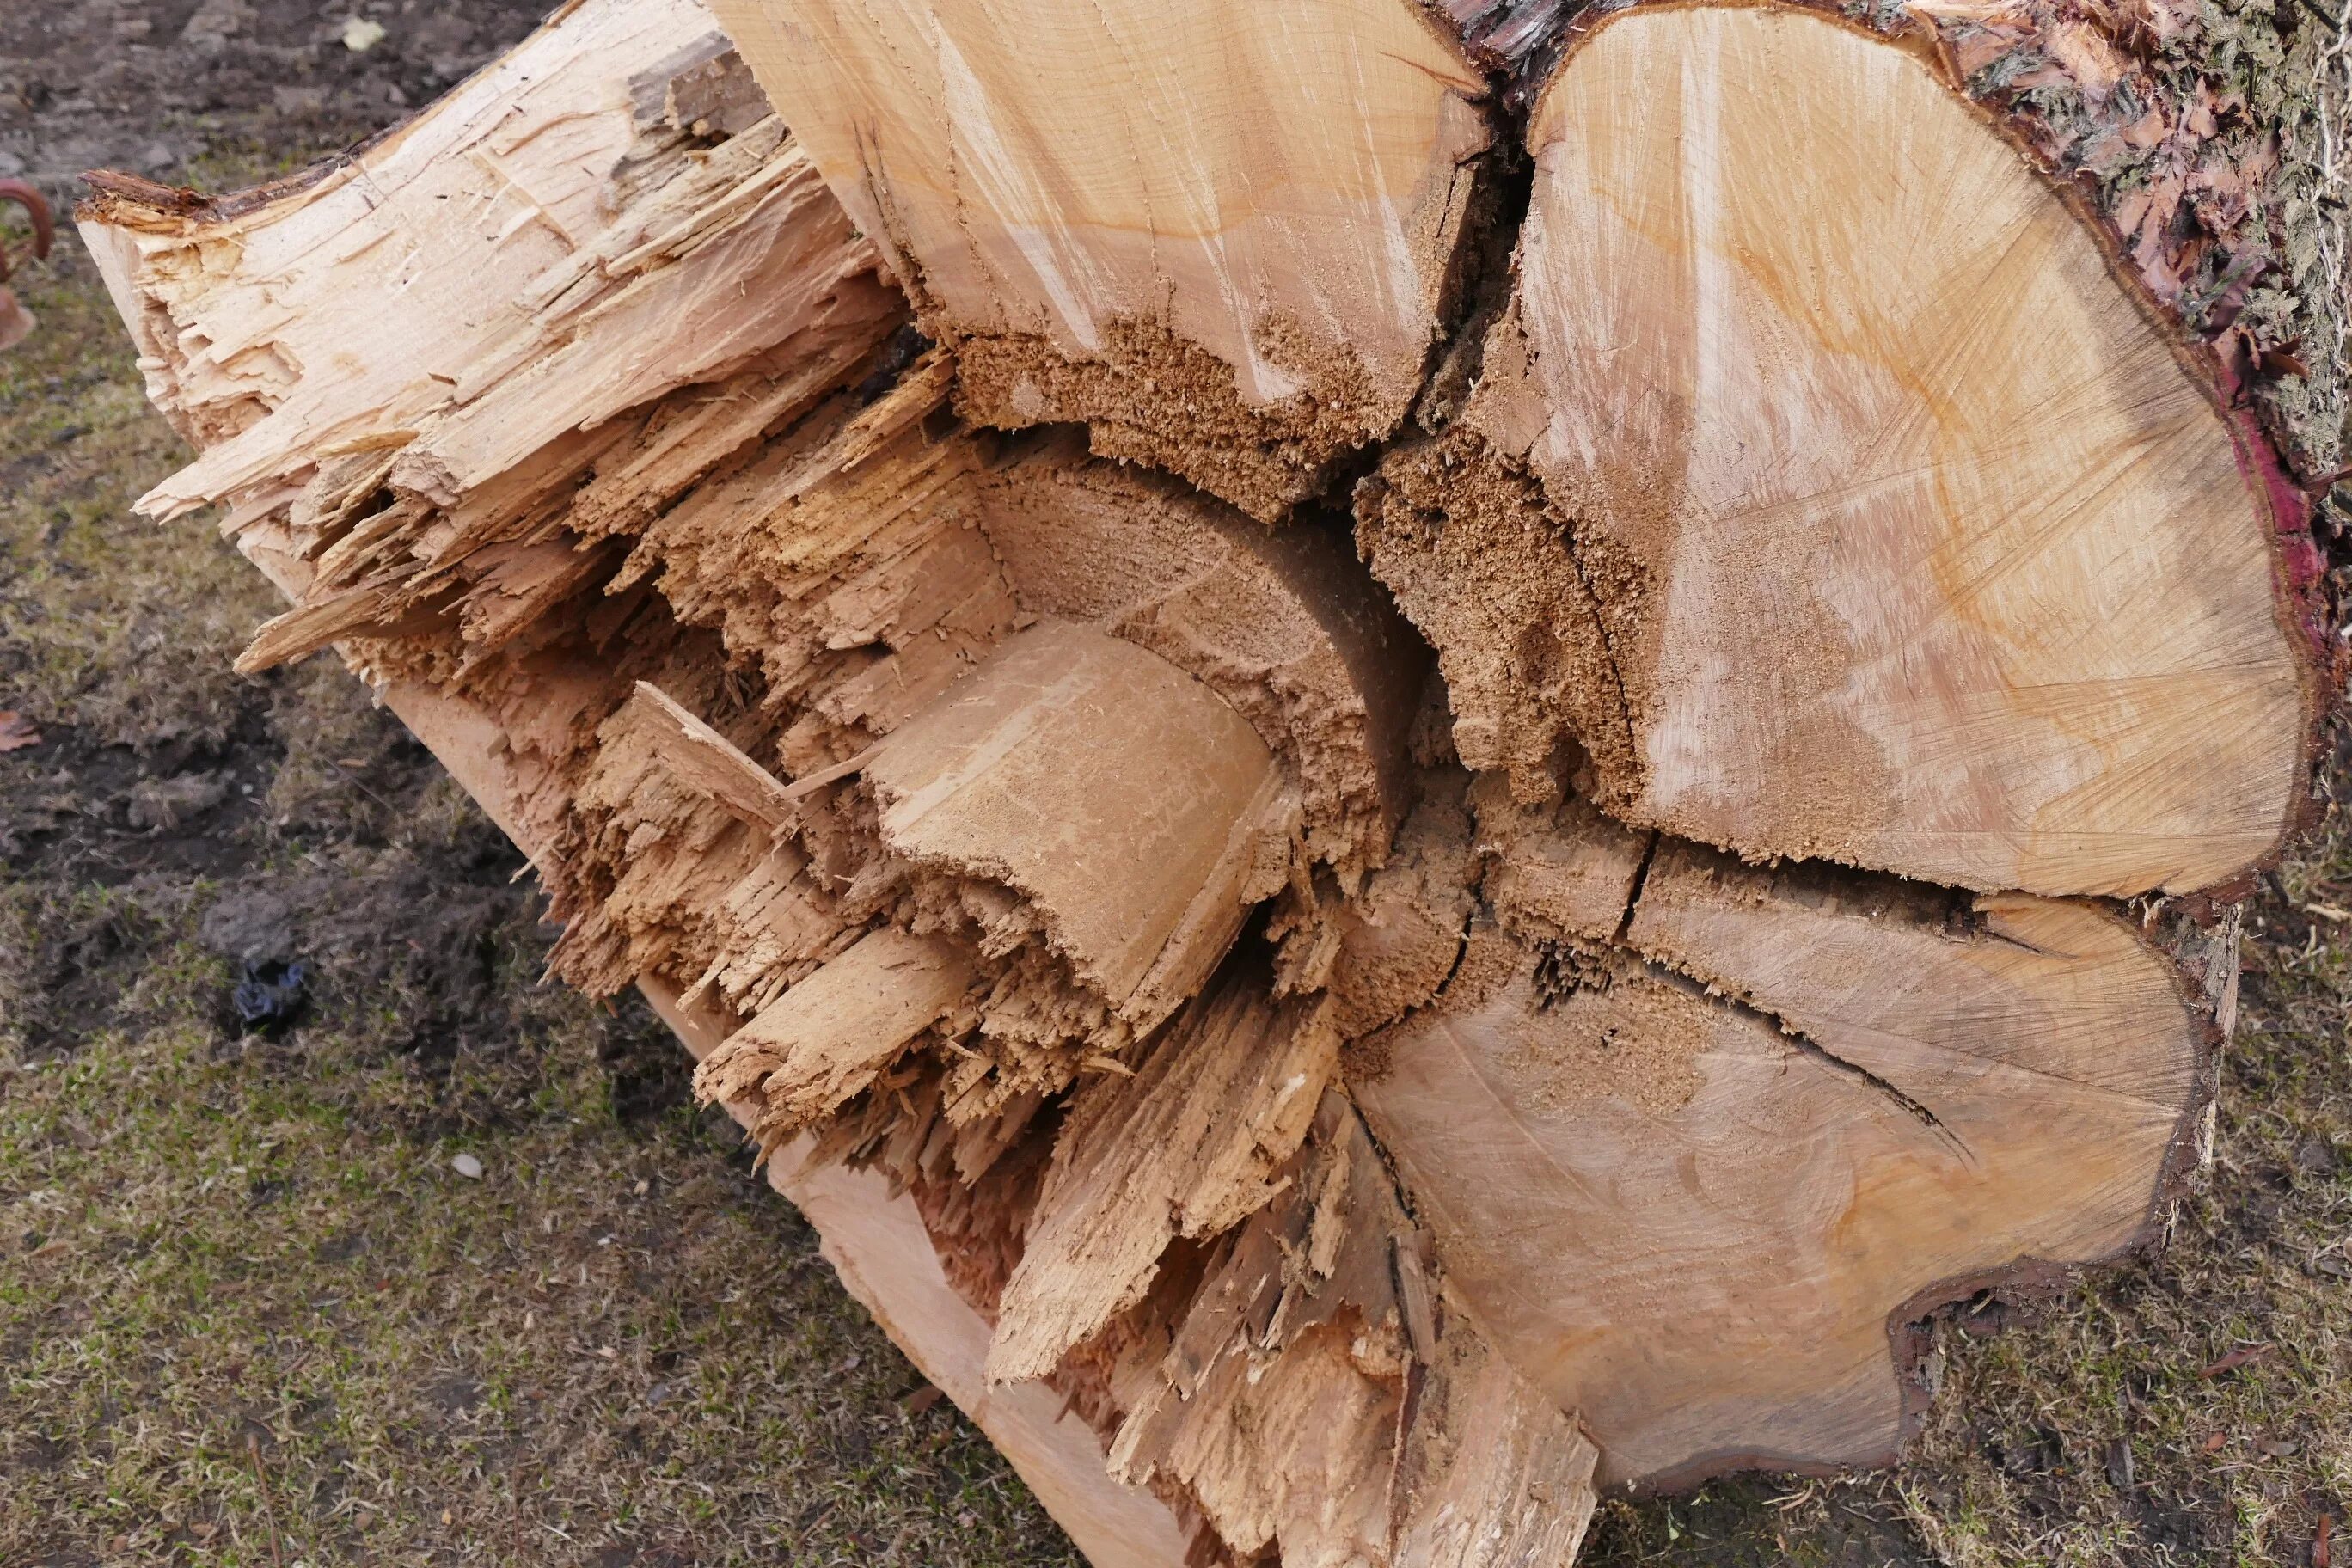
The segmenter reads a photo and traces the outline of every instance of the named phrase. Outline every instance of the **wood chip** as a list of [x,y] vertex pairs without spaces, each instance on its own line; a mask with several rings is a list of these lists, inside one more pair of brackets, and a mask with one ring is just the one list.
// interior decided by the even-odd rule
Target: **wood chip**
[[2227,1353],[2200,1371],[2200,1379],[2209,1380],[2237,1369],[2268,1354],[2273,1347],[2265,1343],[2241,1348]]

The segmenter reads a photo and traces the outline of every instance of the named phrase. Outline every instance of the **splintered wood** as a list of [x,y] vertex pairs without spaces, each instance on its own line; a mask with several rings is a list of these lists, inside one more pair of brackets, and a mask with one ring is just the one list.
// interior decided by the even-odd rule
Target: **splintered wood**
[[1289,864],[1279,776],[1267,748],[1234,711],[1176,666],[1099,631],[1054,621],[1021,633],[942,704],[919,714],[881,746],[862,770],[877,801],[882,844],[916,865],[1004,888],[1080,981],[1142,1030],[1153,1028],[1200,986],[1236,935],[1247,908],[1280,889]]
[[157,401],[202,453],[142,503],[159,518],[205,508],[292,601],[245,655],[254,670],[335,644],[529,853],[563,926],[551,970],[598,995],[642,985],[877,1318],[998,1442],[1097,1563],[1501,1568],[1571,1561],[1602,1485],[1674,1486],[1732,1468],[1886,1463],[1919,1417],[1934,1315],[2147,1244],[2199,1148],[2212,1052],[2234,1010],[2236,897],[2306,809],[2313,727],[2335,680],[2305,500],[2241,374],[2125,263],[2116,218],[2043,166],[2040,129],[1968,94],[1945,34],[1899,13],[1874,30],[1792,4],[1489,4],[713,0],[576,0],[541,33],[374,147],[296,182],[219,202],[103,174],[82,217]]
[[1407,5],[1313,0],[1281,7],[1226,0],[1173,8],[1130,0],[1074,7],[1049,0],[771,4],[723,0],[713,8],[862,229],[889,247],[928,332],[957,350],[964,411],[1003,427],[1083,420],[1097,452],[1163,466],[1267,519],[1324,491],[1336,461],[1395,430],[1419,389],[1423,364],[1453,307],[1454,261],[1490,132],[1474,104],[1483,86],[1454,44]]
[[1172,1237],[1202,1239],[1220,1236],[1273,1195],[1272,1181],[1296,1153],[1337,1067],[1337,1039],[1314,1004],[1273,1005],[1265,976],[1237,966],[1170,1027],[1137,1073],[1095,1079],[1075,1095],[1025,1237],[1024,1254],[1000,1300],[1000,1327],[989,1370],[1001,1382],[1034,1378],[1052,1372],[1073,1349],[1142,1298]]
[[697,1088],[705,1097],[732,1103],[752,1099],[759,1107],[750,1128],[765,1155],[791,1134],[830,1114],[869,1085],[918,1036],[952,1011],[972,979],[972,965],[955,943],[886,928],[869,933],[793,986],[727,1039],[697,1070]]

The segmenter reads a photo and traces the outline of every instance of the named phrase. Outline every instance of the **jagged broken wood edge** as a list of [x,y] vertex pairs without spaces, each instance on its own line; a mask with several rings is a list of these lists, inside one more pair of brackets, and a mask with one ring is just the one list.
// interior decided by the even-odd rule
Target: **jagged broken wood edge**
[[[1197,1533],[1150,1493],[1116,1483],[1106,1471],[1099,1439],[1082,1423],[1067,1422],[1062,1396],[1040,1384],[991,1390],[979,1376],[991,1330],[948,1281],[911,1197],[891,1191],[884,1178],[813,1161],[799,1150],[770,1164],[770,1182],[809,1215],[845,1284],[922,1372],[952,1396],[1005,1456],[1092,1561],[1131,1568],[1176,1568],[1199,1557]],[[498,718],[469,700],[414,681],[393,680],[379,696],[535,864],[550,855]],[[142,181],[103,175],[93,181],[94,207],[83,216],[194,227],[234,220],[283,200],[308,198],[355,167],[355,154],[326,162],[286,181],[215,202]],[[705,1056],[729,1030],[729,1021],[713,1008],[682,1006],[675,991],[655,981],[643,989],[691,1052]],[[272,550],[265,532],[236,528],[236,543],[291,602],[302,604],[310,572],[306,563]],[[124,283],[122,253],[93,245],[110,288]],[[139,320],[131,295],[116,288],[130,325]],[[572,0],[549,23],[553,27],[582,8],[582,0]],[[404,127],[396,127],[367,144],[378,148],[394,140]]]
[[[499,716],[516,717],[503,710],[487,710],[465,699],[427,689],[395,673],[387,679],[379,671],[379,686],[388,704],[430,741],[456,773],[483,801],[493,816],[545,870],[561,853],[550,847],[547,833],[550,799],[546,786],[554,778],[525,754],[530,744],[544,744],[545,737],[533,743],[528,737],[499,731]],[[289,596],[301,601],[313,570],[301,563],[309,549],[293,553],[309,524],[298,526],[291,536],[270,520],[292,503],[299,523],[299,498],[290,500],[276,468],[268,472],[257,503],[247,500],[227,528],[242,549],[268,572]],[[132,229],[154,224],[159,231],[185,237],[190,229],[201,229],[208,220],[207,213],[186,211],[167,197],[152,200],[135,187],[109,190],[98,219],[121,219]],[[1507,1396],[1522,1428],[1532,1436],[1564,1428],[1562,1416],[1529,1400],[1524,1384],[1499,1372],[1481,1384],[1490,1395]],[[703,726],[701,731],[688,730],[689,737],[700,742],[688,749],[693,770],[707,775],[715,768],[724,774],[739,773],[749,760],[728,748],[725,738]],[[326,475],[337,484],[357,483],[356,498],[362,500],[382,481],[381,464],[372,454],[393,447],[394,443],[370,441],[341,460],[359,459],[351,473]],[[766,780],[766,786],[730,802],[734,807],[762,818],[776,816],[788,794]],[[901,1257],[897,1263],[914,1269],[917,1298],[923,1280],[940,1280],[945,1258],[936,1254],[937,1242],[917,1231],[919,1244],[929,1256],[924,1268]],[[1570,1537],[1580,1532],[1591,1503],[1588,1491],[1580,1507],[1561,1511],[1544,1528],[1548,1533],[1565,1529]],[[1581,1454],[1580,1463],[1589,1470],[1591,1449],[1570,1445],[1561,1450],[1562,1458],[1553,1468],[1549,1482],[1582,1487],[1582,1479],[1559,1468]],[[112,242],[120,236],[93,236],[93,243],[104,261],[122,269],[130,265],[124,249]],[[1377,1467],[1386,1463],[1387,1449],[1368,1445],[1351,1462]],[[553,675],[558,696],[566,685],[582,685],[585,670],[572,670]],[[880,1253],[868,1251],[865,1273],[886,1271],[892,1259]],[[291,654],[324,640],[315,629],[282,651]],[[322,186],[324,181],[292,186],[288,198],[297,205],[303,195]],[[655,702],[651,706],[672,725],[677,724],[679,710]],[[976,1391],[961,1401],[971,1406],[984,1400],[984,1391]],[[1441,1488],[1435,1495],[1442,1506],[1457,1506],[1460,1500],[1448,1500]],[[926,405],[918,398],[908,416],[919,418]],[[341,630],[357,633],[373,629],[356,622]],[[154,327],[126,310],[135,327]],[[1299,1500],[1310,1510],[1318,1505],[1311,1493]],[[1347,659],[1365,653],[1360,646],[1339,656]],[[1097,1551],[1097,1557],[1119,1562],[1118,1555]],[[969,1327],[969,1309],[954,1321]],[[846,460],[853,467],[863,454],[853,452]],[[650,987],[661,1001],[667,988]],[[283,451],[274,459],[283,465],[290,458]],[[672,1004],[673,1016],[692,1023]],[[497,760],[502,749],[509,754],[507,763]],[[805,1172],[811,1163],[802,1159],[795,1165]],[[304,454],[298,448],[289,457],[299,462]],[[373,643],[376,657],[382,657],[383,644]],[[337,453],[326,453],[331,468]],[[577,593],[580,584],[572,584],[565,592]],[[580,737],[575,728],[571,743],[577,744]],[[110,284],[125,281],[110,274]],[[240,213],[258,209],[239,205]],[[551,602],[540,605],[541,610],[554,607]],[[1398,1449],[1394,1457],[1402,1460],[1405,1450]],[[910,373],[910,382],[919,383],[920,377]],[[1024,1406],[1035,1401],[1024,1397]],[[560,809],[565,803],[551,801]]]
[[[814,1159],[811,1140],[803,1139],[767,1161],[767,1180],[817,1229],[822,1249],[845,1287],[910,1362],[980,1427],[1090,1561],[1101,1568],[1186,1568],[1196,1560],[1196,1535],[1149,1489],[1123,1485],[1108,1475],[1100,1441],[1086,1424],[1067,1421],[1065,1397],[1044,1383],[992,1387],[982,1373],[992,1329],[945,1277],[915,1200],[882,1175]],[[536,862],[550,847],[536,841],[502,751],[504,732],[494,717],[464,698],[410,683],[386,688],[381,699],[525,855]],[[638,989],[697,1062],[706,1058],[735,1030],[714,1005],[686,1005],[675,988],[648,978]],[[292,600],[299,564],[256,551],[248,556]],[[751,1117],[744,1109],[729,1107],[750,1138]]]

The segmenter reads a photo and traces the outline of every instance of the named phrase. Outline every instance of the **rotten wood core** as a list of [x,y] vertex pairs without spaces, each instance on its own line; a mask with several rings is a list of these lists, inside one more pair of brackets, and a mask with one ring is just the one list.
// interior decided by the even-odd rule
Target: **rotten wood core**
[[1920,1411],[1914,1325],[1946,1304],[2145,1244],[2186,1170],[2235,994],[2234,892],[2276,855],[2308,799],[2310,734],[2333,684],[2305,497],[2242,392],[2252,327],[2214,353],[2111,209],[2053,176],[2045,128],[2000,111],[1955,55],[1985,17],[1857,26],[1793,5],[1214,6],[1173,23],[1138,0],[1066,6],[584,0],[414,122],[320,176],[215,204],[108,176],[82,217],[159,404],[203,454],[142,503],[159,517],[205,507],[293,603],[255,637],[247,668],[338,647],[530,854],[565,929],[551,967],[594,994],[644,985],[884,1324],[992,1436],[1097,1561],[1496,1565],[1571,1558],[1600,1486],[1888,1460]]

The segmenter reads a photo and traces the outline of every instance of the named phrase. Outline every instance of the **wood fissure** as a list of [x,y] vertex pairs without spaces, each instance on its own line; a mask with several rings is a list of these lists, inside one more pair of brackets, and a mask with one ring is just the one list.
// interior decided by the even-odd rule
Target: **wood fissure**
[[[2200,1110],[2202,1039],[2162,957],[2108,915],[2011,894],[1956,924],[1948,894],[1827,870],[1762,873],[1688,845],[1644,843],[1605,825],[1580,874],[1600,897],[1507,900],[1444,994],[1387,1032],[1356,1088],[1474,1310],[1501,1347],[1591,1423],[1610,1479],[1692,1481],[1719,1459],[1789,1465],[1834,1428],[1857,1457],[1892,1453],[1913,1415],[1895,1332],[1958,1282],[2038,1258],[2106,1258],[2147,1240],[2162,1208],[2173,1148]],[[1935,1285],[1868,1280],[1897,1255],[1876,1247],[1813,1248],[1831,1225],[1866,1237],[1875,1203],[1899,1205]],[[1626,1355],[1646,1365],[1708,1364],[1718,1352],[1738,1363],[1619,1403]],[[1695,1302],[1696,1340],[1657,1312],[1639,1327],[1604,1303],[1619,1289]],[[1854,1159],[1894,1192],[1929,1182],[1937,1197],[1837,1186],[1843,1142],[1885,1142]],[[1489,896],[1506,893],[1521,838],[1484,827]],[[1938,1205],[1976,1212],[1949,1254],[1916,1217]],[[1802,1364],[1807,1403],[1776,1407],[1763,1367]],[[2020,1126],[2103,1121],[2020,1154]],[[1739,1300],[1738,1343],[1701,1356],[1696,1346],[1735,1321],[1716,1291]],[[1627,1268],[1666,1269],[1673,1291],[1606,1281]],[[1649,1192],[1642,1170],[1658,1161],[1691,1172]],[[1637,867],[1649,866],[1623,939],[1614,937]],[[1710,1409],[1687,1448],[1671,1436],[1694,1405]],[[1485,797],[1492,813],[1529,816],[1497,788]],[[1827,1378],[1838,1357],[1874,1376]],[[1778,992],[1756,986],[1772,964],[1783,973]],[[2043,1168],[2058,1161],[2089,1161],[2070,1176]],[[1949,1265],[1990,1244],[1986,1264]],[[1679,1351],[1634,1348],[1653,1333]],[[1702,1258],[1734,1260],[1720,1280]]]

